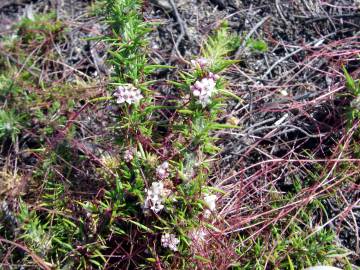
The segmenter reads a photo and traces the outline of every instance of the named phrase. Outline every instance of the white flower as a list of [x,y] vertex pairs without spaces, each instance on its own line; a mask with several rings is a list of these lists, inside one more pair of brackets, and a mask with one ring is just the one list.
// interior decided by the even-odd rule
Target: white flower
[[208,78],[210,78],[214,80],[215,81],[216,81],[221,77],[219,75],[215,74],[214,75],[211,71],[208,75]]
[[203,107],[204,107],[211,102],[211,97],[216,90],[216,82],[219,78],[219,76],[212,73],[209,73],[209,75],[201,80],[202,81],[197,81],[191,86],[191,90],[194,96],[199,98],[199,102]]
[[206,67],[209,63],[209,60],[205,58],[197,58],[199,59],[191,60],[191,64],[196,68],[198,68],[198,67],[202,69],[202,68]]
[[177,246],[180,242],[180,240],[173,234],[166,233],[162,235],[161,239],[161,243],[163,247],[168,248],[174,251],[178,251]]
[[206,195],[204,198],[205,206],[206,204],[207,209],[205,209],[204,214],[204,215],[206,218],[210,217],[211,213],[212,212],[216,210],[216,202],[217,196],[215,195]]
[[121,85],[123,86],[118,86],[114,94],[115,97],[117,97],[117,99],[116,101],[118,104],[125,103],[125,102],[129,104],[138,103],[143,97],[140,90],[131,85]]
[[168,171],[169,165],[167,161],[166,161],[161,164],[161,165],[156,168],[156,174],[158,178],[163,179],[164,179],[169,176],[169,172]]
[[128,163],[132,161],[134,157],[134,151],[133,149],[129,149],[125,151],[123,155],[124,160]]
[[148,189],[144,189],[147,194],[147,196],[145,200],[144,206],[145,212],[149,209],[156,213],[160,212],[164,207],[164,205],[162,204],[166,197],[170,194],[170,190],[165,188],[163,182],[159,181],[160,182],[153,182],[150,188]]
[[201,229],[197,229],[190,232],[190,237],[191,237],[193,241],[195,241],[199,243],[200,242],[204,242],[206,238],[207,234],[207,233],[202,227]]

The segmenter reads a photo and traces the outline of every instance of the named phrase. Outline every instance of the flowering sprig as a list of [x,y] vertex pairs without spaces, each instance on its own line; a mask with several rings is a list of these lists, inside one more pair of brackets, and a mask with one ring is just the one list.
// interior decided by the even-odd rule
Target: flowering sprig
[[150,188],[148,189],[144,189],[147,194],[144,205],[144,210],[147,211],[150,209],[154,212],[157,213],[161,211],[164,207],[163,203],[166,198],[167,197],[168,197],[171,191],[169,189],[165,188],[164,187],[164,183],[160,181],[158,182],[153,182]]
[[167,161],[166,161],[161,164],[161,165],[156,168],[156,174],[158,178],[163,179],[167,178],[169,175],[169,170],[168,172],[169,165]]
[[199,99],[199,103],[204,107],[206,107],[210,102],[211,104],[211,97],[214,93],[216,90],[216,82],[219,78],[219,76],[210,72],[207,77],[202,78],[200,81],[198,80],[191,86],[191,90],[193,95]]
[[114,93],[114,96],[117,97],[116,102],[116,103],[120,104],[125,103],[131,104],[138,103],[143,97],[140,90],[136,88],[132,85],[121,85],[120,87],[119,85]]
[[171,249],[173,251],[177,251],[178,249],[177,245],[180,243],[180,240],[173,234],[166,233],[162,235],[161,239],[161,243],[163,247]]
[[123,154],[123,159],[124,157],[125,162],[130,163],[134,158],[135,153],[134,149],[130,148],[130,149],[125,150]]

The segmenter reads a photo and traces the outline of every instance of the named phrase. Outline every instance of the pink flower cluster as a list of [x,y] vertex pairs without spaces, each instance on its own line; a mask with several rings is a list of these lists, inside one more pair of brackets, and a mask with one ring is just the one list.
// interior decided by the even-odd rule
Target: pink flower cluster
[[216,90],[216,82],[219,78],[219,76],[215,74],[211,73],[208,73],[210,74],[206,77],[202,79],[197,81],[191,86],[191,90],[193,94],[193,95],[199,99],[199,103],[204,107],[211,102],[211,97]]
[[140,90],[131,85],[121,85],[123,86],[118,86],[114,94],[115,97],[117,97],[117,99],[116,101],[118,104],[125,103],[131,104],[139,102],[143,97]]

